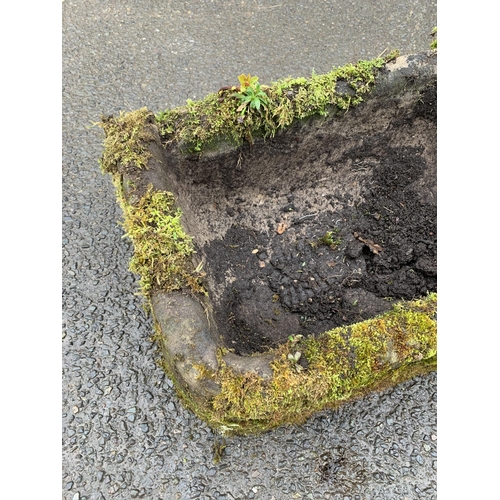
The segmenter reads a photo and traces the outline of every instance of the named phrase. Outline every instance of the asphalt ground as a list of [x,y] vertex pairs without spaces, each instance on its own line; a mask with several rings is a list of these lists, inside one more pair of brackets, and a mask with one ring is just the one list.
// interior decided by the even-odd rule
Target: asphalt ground
[[436,3],[432,1],[235,1],[198,0],[192,1],[62,1],[63,44],[62,49],[63,234],[62,445],[62,498],[71,500],[124,499],[292,499],[387,500],[436,499],[436,373],[420,377],[383,393],[373,394],[334,411],[324,412],[300,426],[284,427],[260,436],[227,439],[221,461],[213,463],[213,448],[222,439],[179,403],[170,381],[156,364],[157,352],[149,340],[153,325],[136,294],[138,279],[127,270],[132,248],[118,222],[121,216],[110,179],[101,175],[98,164],[104,134],[92,125],[103,115],[145,107],[155,112],[199,98],[226,85],[236,84],[240,73],[256,74],[264,85],[286,76],[303,76],[330,71],[333,67],[375,56],[397,47],[403,54],[427,50],[436,21]]

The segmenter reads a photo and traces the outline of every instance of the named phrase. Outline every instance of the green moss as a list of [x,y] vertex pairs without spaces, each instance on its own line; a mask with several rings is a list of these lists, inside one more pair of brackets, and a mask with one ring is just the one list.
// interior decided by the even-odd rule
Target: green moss
[[431,41],[430,48],[433,50],[437,50],[437,27],[434,27],[432,31],[431,30],[431,35],[433,38],[432,43]]
[[[191,400],[190,407],[212,426],[228,433],[249,433],[261,431],[285,424],[303,422],[315,412],[336,406],[349,399],[361,396],[372,390],[383,389],[422,373],[435,369],[436,361],[437,330],[434,318],[437,306],[437,294],[430,294],[424,299],[396,304],[391,311],[379,317],[350,326],[337,328],[316,337],[292,339],[275,350],[275,359],[272,365],[274,375],[271,381],[264,380],[254,373],[240,374],[235,372],[219,357],[219,371],[206,375],[221,385],[221,391],[215,398],[200,405]],[[299,351],[307,360],[307,368],[296,371],[293,357]]]
[[138,168],[145,168],[150,155],[148,149],[148,145],[153,137],[147,130],[146,125],[152,114],[145,107],[128,113],[120,112],[119,117],[102,117],[98,125],[105,131],[104,150],[100,163],[101,169],[104,173],[111,173],[122,172],[125,167],[132,166]]
[[[184,232],[181,222],[182,212],[175,204],[173,193],[154,190],[152,185],[137,203],[130,204],[124,194],[123,175],[128,169],[147,168],[147,163],[150,157],[149,145],[154,137],[148,129],[148,124],[154,126],[154,115],[145,108],[126,113],[120,113],[119,117],[103,117],[98,124],[105,132],[104,149],[100,162],[102,172],[112,174],[118,200],[124,215],[123,225],[126,237],[130,238],[134,247],[134,253],[129,265],[130,270],[140,276],[140,284],[141,294],[147,298],[154,289],[168,291],[188,289],[198,293],[205,293],[200,280],[203,274],[194,269],[191,260],[194,250],[191,237]],[[128,192],[134,186],[128,185]],[[134,182],[128,178],[129,183]]]
[[[273,137],[279,129],[287,127],[296,119],[301,119],[314,115],[326,115],[330,111],[347,110],[363,101],[363,95],[367,93],[374,84],[378,71],[386,62],[395,58],[399,53],[395,50],[390,55],[337,68],[326,74],[320,75],[313,74],[310,79],[300,78],[287,78],[261,88],[267,95],[267,106],[259,110],[253,109],[243,116],[237,111],[241,101],[233,95],[236,87],[210,94],[201,101],[188,100],[186,105],[159,113],[156,117],[158,127],[165,143],[179,143],[188,152],[198,152],[210,148],[221,140],[225,140],[237,145],[246,140],[252,143],[254,136]],[[337,92],[337,84],[342,81],[346,83],[349,91]]]
[[147,297],[153,289],[160,289],[166,292],[188,288],[196,292],[204,293],[200,280],[201,274],[193,269],[190,258],[194,251],[191,237],[184,232],[181,223],[182,211],[175,207],[175,200],[171,193],[160,191],[154,191],[151,186],[135,206],[126,202],[118,176],[115,176],[115,183],[120,204],[124,214],[123,226],[125,231],[125,236],[130,238],[134,247],[134,253],[130,262],[130,270],[140,276],[140,285],[142,294]]

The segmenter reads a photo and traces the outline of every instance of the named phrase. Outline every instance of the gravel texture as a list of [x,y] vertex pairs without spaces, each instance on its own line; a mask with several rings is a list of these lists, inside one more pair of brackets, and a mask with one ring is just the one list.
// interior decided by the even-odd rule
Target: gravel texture
[[[333,412],[325,412],[299,427],[287,427],[256,437],[222,439],[181,405],[170,382],[155,363],[157,351],[148,339],[153,325],[142,309],[141,299],[134,295],[138,281],[127,269],[132,247],[117,222],[121,216],[110,179],[101,175],[97,162],[102,150],[102,131],[90,125],[104,115],[146,106],[156,112],[201,97],[225,85],[236,84],[239,73],[256,73],[264,84],[286,76],[306,76],[329,71],[334,66],[379,55],[384,49],[398,48],[405,54],[429,49],[431,27],[436,25],[436,3],[429,0],[368,2],[251,0],[240,1],[194,0],[190,1],[136,0],[110,2],[63,0],[63,291],[62,498],[66,500],[129,499],[340,499],[436,499],[436,375],[432,372],[384,393],[371,395]],[[221,461],[214,463],[214,448],[223,449]]]

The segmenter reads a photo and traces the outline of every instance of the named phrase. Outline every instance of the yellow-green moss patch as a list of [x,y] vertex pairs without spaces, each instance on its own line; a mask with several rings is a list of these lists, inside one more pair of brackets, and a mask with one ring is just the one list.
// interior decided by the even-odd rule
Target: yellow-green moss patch
[[151,114],[145,107],[140,109],[126,113],[121,111],[119,117],[102,117],[98,125],[105,131],[104,150],[100,163],[101,169],[104,173],[115,173],[119,170],[121,171],[128,166],[132,166],[138,168],[145,168],[150,155],[148,148],[148,144],[152,140],[152,136],[147,130],[145,126],[147,121]]
[[[429,294],[426,298],[410,302],[397,303],[391,311],[379,317],[349,326],[336,328],[317,337],[293,338],[275,351],[275,360],[272,365],[274,376],[269,382],[252,373],[237,374],[220,358],[220,367],[217,373],[213,373],[209,376],[221,385],[221,392],[206,406],[197,406],[195,401],[191,401],[190,406],[213,426],[226,432],[247,433],[265,430],[284,424],[302,422],[315,412],[336,406],[344,401],[364,394],[371,390],[385,388],[435,368],[437,360],[437,329],[434,317],[437,309],[437,294]],[[294,356],[298,352],[305,356],[308,366],[297,371]]]
[[434,27],[431,32],[431,37],[432,35],[433,39],[430,44],[430,48],[433,50],[437,50],[437,27]]
[[175,199],[171,193],[162,191],[155,191],[151,186],[135,206],[127,203],[123,196],[121,186],[117,185],[117,189],[119,201],[124,214],[123,226],[125,231],[125,236],[130,238],[134,247],[134,252],[130,262],[130,270],[140,276],[140,285],[142,294],[147,297],[153,289],[168,291],[179,290],[188,288],[196,292],[204,292],[200,282],[200,273],[193,269],[190,258],[194,251],[191,237],[185,233],[181,224],[182,211],[175,204]]

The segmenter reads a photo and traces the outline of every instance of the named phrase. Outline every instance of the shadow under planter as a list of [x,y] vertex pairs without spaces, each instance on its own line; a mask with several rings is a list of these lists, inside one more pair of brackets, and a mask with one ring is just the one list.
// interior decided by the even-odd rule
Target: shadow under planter
[[[141,283],[155,320],[155,338],[163,353],[162,364],[186,404],[213,427],[227,433],[258,432],[286,423],[302,422],[313,413],[375,390],[383,389],[436,367],[437,234],[436,229],[436,52],[387,59],[370,68],[372,81],[362,80],[352,68],[334,78],[289,80],[263,88],[268,97],[267,107],[238,114],[238,98],[223,89],[202,101],[156,116],[144,110],[102,119],[106,137],[102,168],[113,175],[125,217],[125,227],[138,256],[134,270],[141,273]],[[241,140],[218,130],[218,120],[232,120],[241,132]],[[316,103],[317,86],[335,96],[325,105]],[[196,139],[205,130],[216,130],[205,145]],[[156,193],[165,193],[164,205],[150,201]],[[161,250],[148,256],[142,249],[158,244]],[[283,123],[284,109],[289,110],[289,123]],[[160,262],[164,274],[154,274]],[[180,134],[191,127],[192,135]]]

